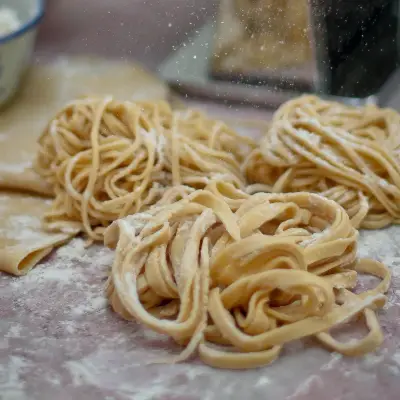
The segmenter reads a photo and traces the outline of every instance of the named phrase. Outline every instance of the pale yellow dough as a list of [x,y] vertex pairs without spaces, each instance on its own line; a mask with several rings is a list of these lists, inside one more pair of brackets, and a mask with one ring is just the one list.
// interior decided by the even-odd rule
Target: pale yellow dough
[[[170,361],[184,360],[196,351],[204,362],[214,367],[235,369],[259,367],[275,360],[287,342],[313,335],[328,349],[348,355],[359,355],[375,350],[382,342],[383,336],[374,310],[384,306],[390,279],[390,271],[377,261],[357,259],[357,243],[358,233],[351,224],[348,215],[338,204],[321,196],[307,193],[285,194],[258,194],[250,196],[228,184],[215,182],[204,190],[189,192],[179,202],[169,203],[179,188],[171,188],[164,203],[155,206],[146,211],[116,221],[105,232],[105,243],[117,251],[108,284],[107,293],[114,310],[126,319],[133,319],[160,333],[169,335],[178,343],[187,347],[182,354]],[[363,316],[369,332],[364,338],[344,343],[338,342],[329,333],[330,329],[357,316]],[[383,280],[376,288],[357,295],[349,291],[356,286],[359,273],[372,274]]]
[[182,184],[194,188],[204,188],[211,180],[221,180],[232,183],[239,188],[244,188],[245,180],[241,170],[241,165],[250,150],[254,148],[254,142],[249,138],[240,136],[221,121],[211,119],[196,110],[175,110],[166,102],[131,102],[105,97],[79,99],[72,102],[62,109],[49,123],[39,141],[39,150],[35,168],[52,187],[56,196],[52,209],[45,216],[46,227],[51,230],[63,230],[78,227],[93,240],[103,240],[103,231],[111,223],[118,218],[144,210],[158,201],[169,187]]
[[43,230],[41,221],[43,215],[50,206],[51,201],[39,196],[35,197],[29,194],[18,193],[7,191],[1,191],[0,197],[0,270],[15,275],[23,275],[27,273],[55,247],[65,242],[78,232],[72,230],[68,233],[48,233]]
[[[398,168],[388,143],[394,143],[395,135],[374,123],[361,128],[359,114],[346,115],[346,121],[340,126],[328,127],[325,123],[333,114],[320,106],[314,120],[285,104],[276,114],[269,133],[257,151],[251,139],[242,138],[224,124],[191,110],[173,110],[165,101],[147,102],[134,99],[149,95],[139,90],[151,86],[146,74],[126,65],[113,64],[93,75],[96,66],[80,60],[66,83],[55,66],[38,68],[21,95],[5,113],[1,122],[3,163],[0,167],[0,270],[16,275],[25,274],[56,247],[83,230],[92,240],[102,240],[115,251],[115,258],[107,285],[107,294],[114,310],[126,319],[134,319],[161,333],[167,334],[186,349],[171,361],[185,360],[196,351],[206,364],[219,368],[253,368],[271,363],[278,357],[284,345],[294,340],[312,336],[329,349],[350,356],[361,355],[375,350],[384,340],[375,312],[384,306],[390,281],[390,270],[378,261],[357,258],[358,226],[397,222]],[[301,179],[294,179],[297,188],[311,190],[313,182],[318,181],[325,197],[311,193],[249,193],[261,187],[246,187],[244,174],[272,179],[271,185],[260,188],[283,192],[297,167],[303,168]],[[330,334],[330,329],[361,316],[369,331],[363,338],[341,343]],[[352,292],[360,274],[371,274],[382,281],[374,288],[358,294]],[[278,180],[270,174],[262,175],[265,154],[272,164],[278,159]],[[36,149],[34,143],[45,122],[34,167],[30,164]],[[93,96],[73,100],[58,112],[53,112],[66,100],[86,93]],[[153,81],[155,90],[149,94],[163,98],[162,86]],[[328,159],[339,147],[341,163]],[[313,163],[331,175],[322,179]],[[331,181],[340,183],[346,190],[338,189]],[[376,176],[387,181],[387,185],[376,181]],[[357,128],[349,129],[348,124],[355,121]],[[44,230],[41,222],[43,216],[48,230]],[[56,86],[45,85],[46,77]],[[294,163],[284,172],[285,163]],[[114,100],[110,94],[126,100]]]
[[400,116],[395,110],[381,109],[372,105],[361,107],[351,107],[338,103],[325,101],[315,96],[302,96],[281,106],[274,115],[272,123],[258,147],[250,155],[242,167],[249,182],[248,193],[262,191],[278,193],[303,191],[319,193],[343,206],[349,214],[352,224],[357,228],[378,229],[393,223],[400,224]]
[[[40,196],[52,196],[52,187],[34,171],[32,166],[37,150],[37,140],[48,122],[65,103],[79,97],[87,95],[114,95],[126,100],[155,99],[164,99],[167,95],[167,88],[165,84],[136,65],[128,62],[106,61],[98,58],[80,57],[61,58],[47,65],[36,65],[31,68],[19,93],[8,106],[1,110],[0,119],[0,193],[2,205],[0,213],[0,270],[19,275],[25,273],[56,246],[68,239],[76,230],[72,229],[64,233],[47,233],[39,227],[36,219],[34,229],[29,223],[35,218],[40,218],[50,207],[45,198]],[[19,220],[19,230],[13,230],[11,226],[13,220]]]

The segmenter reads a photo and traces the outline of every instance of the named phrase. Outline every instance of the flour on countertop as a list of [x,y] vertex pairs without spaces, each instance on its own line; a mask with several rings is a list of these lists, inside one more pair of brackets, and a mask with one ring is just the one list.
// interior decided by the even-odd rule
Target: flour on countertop
[[332,369],[336,367],[339,363],[343,356],[339,353],[334,352],[331,356],[331,360],[326,364],[324,364],[321,368],[322,371],[327,371]]
[[3,163],[0,162],[0,171],[2,171],[8,173],[21,173],[25,171],[27,169],[32,167],[32,161],[26,161],[17,164]]
[[24,392],[25,384],[21,376],[27,367],[32,367],[32,363],[24,358],[16,356],[9,356],[5,362],[6,363],[0,363],[0,390],[1,398],[6,400],[11,399],[21,399],[25,397]]
[[261,376],[263,377],[260,377],[255,386],[258,387],[265,387],[271,384],[272,383],[270,379],[267,377],[265,376]]
[[302,395],[308,395],[310,389],[312,385],[315,385],[322,388],[323,387],[323,383],[322,379],[318,376],[316,375],[312,375],[314,376],[309,377],[305,382],[301,384],[293,394],[286,399],[295,400],[297,396]]
[[[46,285],[69,286],[73,286],[78,289],[86,289],[84,293],[84,297],[80,296],[75,298],[71,298],[66,307],[73,314],[83,314],[105,308],[106,302],[103,284],[88,286],[85,282],[85,276],[89,274],[95,275],[97,281],[99,278],[103,280],[107,277],[108,269],[112,266],[113,252],[103,246],[95,245],[88,249],[84,247],[85,241],[81,238],[75,238],[61,248],[49,259],[31,271],[28,275],[21,278],[12,278],[10,284],[15,290],[22,288],[25,292],[33,292]],[[29,301],[34,301],[34,298]]]
[[14,371],[11,375],[0,369],[0,392],[21,400],[42,400],[42,392],[57,393],[61,386],[71,398],[94,400],[101,398],[146,400],[177,399],[193,400],[242,399],[251,395],[254,400],[264,400],[267,396],[277,399],[307,400],[313,398],[339,399],[344,397],[343,390],[356,387],[357,398],[368,400],[379,398],[395,400],[399,390],[400,346],[398,339],[400,332],[400,300],[396,292],[400,290],[400,228],[392,227],[386,230],[361,233],[359,253],[363,256],[371,256],[388,264],[392,268],[393,282],[386,311],[378,314],[385,334],[385,343],[378,352],[359,358],[349,358],[324,350],[313,340],[297,341],[285,347],[280,358],[267,367],[249,371],[228,371],[209,368],[196,359],[181,364],[167,365],[148,365],[148,361],[178,353],[182,350],[167,337],[121,318],[110,310],[104,292],[104,285],[113,261],[113,251],[98,245],[85,248],[83,239],[77,237],[24,277],[16,278],[0,275],[0,337],[4,337],[0,350],[0,364]]

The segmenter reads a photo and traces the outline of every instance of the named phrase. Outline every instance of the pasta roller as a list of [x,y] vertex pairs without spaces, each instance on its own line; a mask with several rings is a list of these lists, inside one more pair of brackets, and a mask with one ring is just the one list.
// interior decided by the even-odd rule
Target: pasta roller
[[370,102],[384,104],[391,98],[392,92],[400,78],[397,72],[399,37],[399,0],[220,0],[218,15],[212,18],[198,33],[167,59],[160,68],[160,73],[175,88],[187,95],[204,96],[218,99],[270,106],[277,106],[283,102],[304,92],[317,94],[325,98],[355,104]]

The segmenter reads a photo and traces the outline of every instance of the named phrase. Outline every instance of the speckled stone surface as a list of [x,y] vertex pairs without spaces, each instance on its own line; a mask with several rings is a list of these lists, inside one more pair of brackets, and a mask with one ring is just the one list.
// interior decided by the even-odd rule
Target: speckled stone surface
[[[78,238],[57,251],[25,277],[16,278],[0,274],[0,400],[100,400],[203,400],[232,399],[351,400],[397,400],[400,390],[400,252],[398,248],[400,227],[392,227],[386,230],[365,232],[361,235],[360,256],[370,255],[387,263],[394,273],[387,306],[379,315],[386,341],[378,352],[363,357],[349,358],[327,351],[313,340],[297,341],[287,347],[280,358],[270,366],[250,371],[215,370],[204,365],[195,358],[185,363],[173,365],[147,365],[151,361],[178,352],[179,348],[167,338],[133,323],[123,321],[110,309],[104,296],[103,288],[114,252],[100,246],[85,249],[83,240]],[[359,329],[346,327],[341,336],[348,339]],[[364,280],[363,285],[372,283]]]

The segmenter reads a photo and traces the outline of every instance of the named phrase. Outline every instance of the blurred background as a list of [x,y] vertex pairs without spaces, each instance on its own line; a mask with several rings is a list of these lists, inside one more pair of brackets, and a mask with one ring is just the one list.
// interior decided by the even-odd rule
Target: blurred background
[[[180,89],[214,98],[220,98],[253,104],[277,105],[287,99],[286,94],[290,90],[299,93],[306,91],[349,99],[368,99],[375,102],[387,103],[389,98],[398,96],[393,90],[399,79],[392,79],[396,72],[399,59],[399,0],[112,0],[48,0],[46,14],[39,31],[36,60],[41,61],[59,54],[91,54],[120,59],[132,59],[143,64]],[[183,42],[194,45],[182,48]],[[235,85],[231,83],[247,84],[251,86]]]
[[391,99],[400,97],[395,90],[400,82],[398,71],[399,55],[399,0],[112,0],[46,0],[46,14],[40,26],[36,45],[35,62],[43,62],[58,55],[90,54],[121,60],[133,60],[142,64],[183,94],[234,103],[274,107],[291,98],[305,92],[313,93],[356,104],[371,102],[383,105],[400,103]]
[[85,54],[89,53],[107,57],[133,59],[155,70],[170,53],[202,26],[209,17],[214,15],[218,6],[218,2],[214,0],[63,0],[48,0],[45,17],[39,31],[37,47],[37,58],[52,57],[56,54]]

